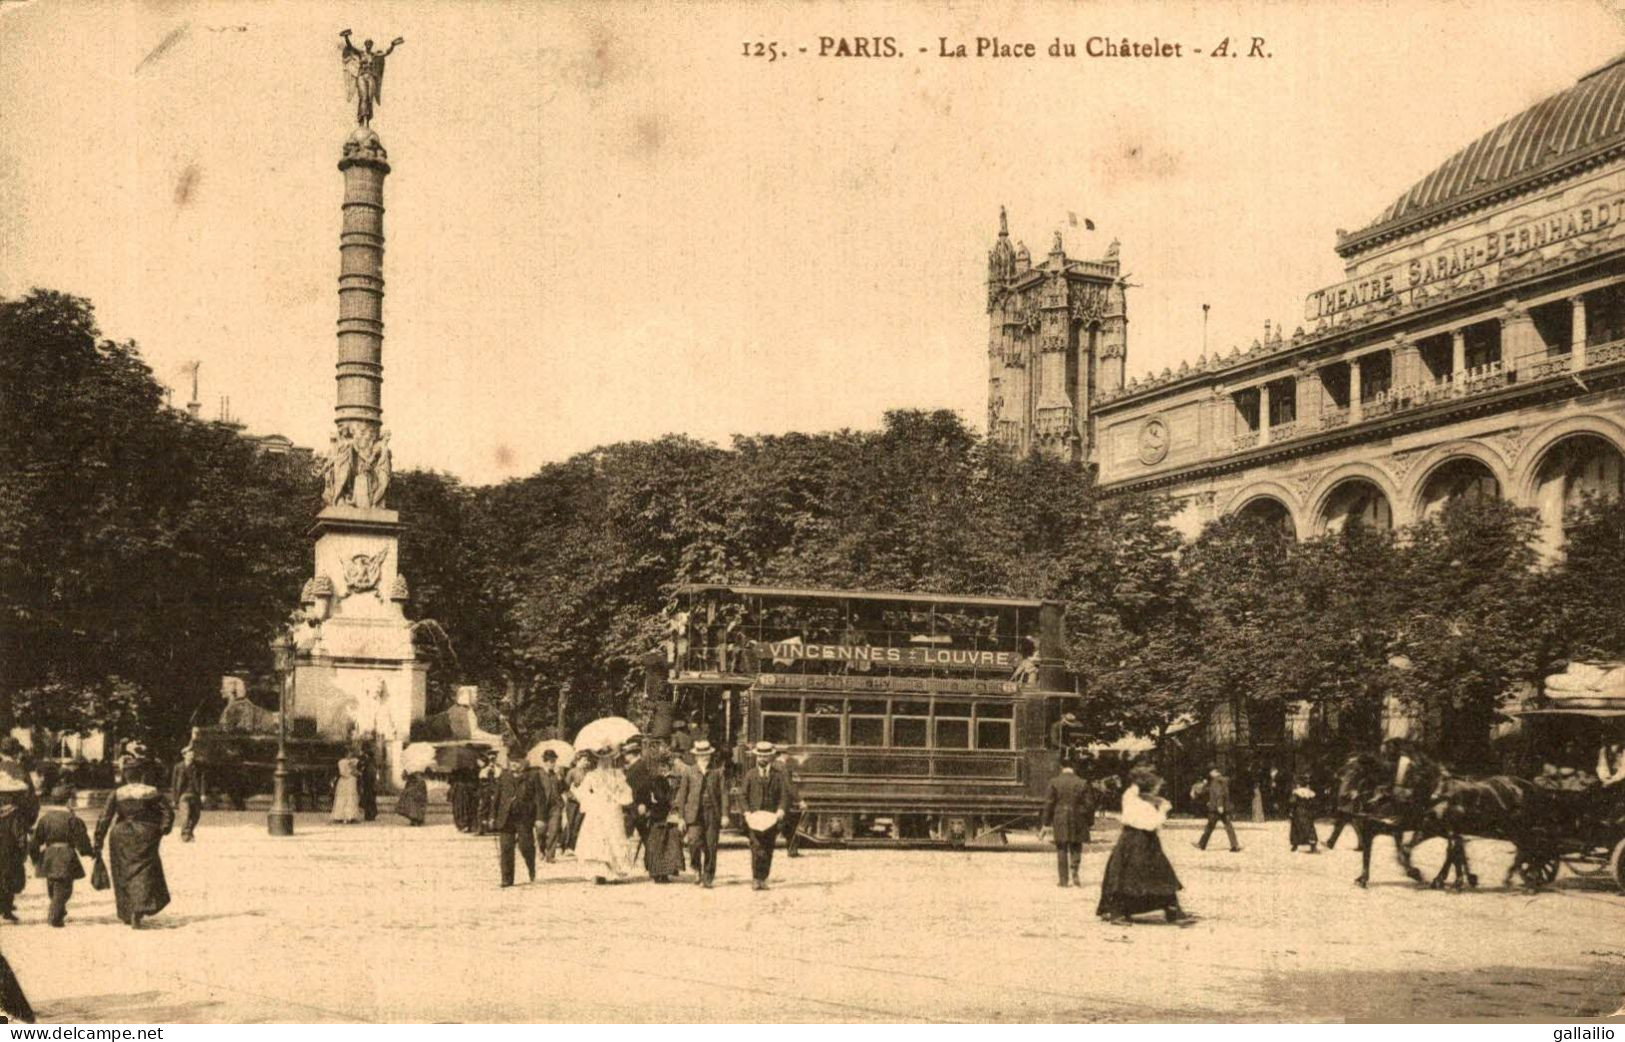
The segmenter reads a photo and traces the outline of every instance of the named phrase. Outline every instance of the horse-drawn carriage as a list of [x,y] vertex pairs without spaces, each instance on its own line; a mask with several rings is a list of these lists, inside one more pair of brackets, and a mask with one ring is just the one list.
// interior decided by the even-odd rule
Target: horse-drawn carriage
[[1532,783],[1544,791],[1548,810],[1520,853],[1519,871],[1528,885],[1540,886],[1554,881],[1562,864],[1583,875],[1606,874],[1625,894],[1625,782],[1604,787],[1601,776],[1590,769],[1594,761],[1603,773],[1611,767],[1602,751],[1625,742],[1625,706],[1566,704],[1553,699],[1547,706],[1508,713],[1529,729],[1527,748],[1540,751],[1543,767]]

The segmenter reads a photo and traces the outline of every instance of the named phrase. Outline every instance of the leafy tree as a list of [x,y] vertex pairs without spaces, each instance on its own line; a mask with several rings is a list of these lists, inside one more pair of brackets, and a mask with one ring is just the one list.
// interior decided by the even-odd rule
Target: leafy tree
[[1549,658],[1625,660],[1625,529],[1625,500],[1609,498],[1588,500],[1568,521],[1566,546],[1560,559],[1539,585],[1543,600]]

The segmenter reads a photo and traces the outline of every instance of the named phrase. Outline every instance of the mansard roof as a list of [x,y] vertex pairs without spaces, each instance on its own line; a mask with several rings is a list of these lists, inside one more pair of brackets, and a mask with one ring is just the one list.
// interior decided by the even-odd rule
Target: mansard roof
[[1338,253],[1346,257],[1435,220],[1440,220],[1558,178],[1625,149],[1625,53],[1579,79],[1576,84],[1542,101],[1491,129],[1406,190],[1365,229],[1339,238]]

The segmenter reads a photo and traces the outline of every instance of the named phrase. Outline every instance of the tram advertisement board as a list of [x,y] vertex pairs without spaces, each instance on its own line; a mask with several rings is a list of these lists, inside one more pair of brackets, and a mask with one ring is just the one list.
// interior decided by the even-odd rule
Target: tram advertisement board
[[1019,662],[1018,654],[1008,651],[963,649],[935,646],[914,646],[892,647],[883,646],[805,643],[797,641],[756,641],[755,650],[764,658],[784,662],[807,660],[860,663],[899,668],[927,668],[1013,670]]

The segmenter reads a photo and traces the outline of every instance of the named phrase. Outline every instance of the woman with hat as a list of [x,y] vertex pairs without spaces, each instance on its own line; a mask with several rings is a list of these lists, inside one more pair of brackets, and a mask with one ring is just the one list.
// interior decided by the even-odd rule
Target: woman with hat
[[337,775],[334,784],[330,821],[334,823],[349,824],[358,822],[361,817],[359,790],[359,759],[352,751],[337,762]]
[[1162,849],[1158,832],[1170,809],[1170,803],[1159,795],[1164,781],[1149,766],[1139,766],[1130,771],[1130,783],[1122,795],[1121,834],[1105,868],[1097,914],[1115,923],[1130,925],[1133,915],[1161,909],[1169,922],[1180,922],[1190,918],[1181,910],[1177,894],[1182,887]]
[[1318,834],[1315,822],[1315,803],[1317,794],[1310,786],[1310,779],[1307,772],[1299,772],[1289,798],[1290,812],[1290,830],[1289,840],[1291,851],[1295,852],[1300,845],[1307,846],[1310,853],[1318,853]]
[[38,796],[23,764],[21,743],[8,736],[0,740],[0,919],[10,922],[18,922],[14,912],[15,895],[21,892],[26,884],[26,851],[30,832],[38,812]]
[[105,845],[109,854],[107,862],[119,919],[137,929],[144,918],[160,911],[171,901],[158,849],[164,836],[173,829],[174,812],[157,787],[155,765],[143,759],[131,759],[124,764],[122,785],[113,792],[98,823],[94,841],[94,855],[100,860]]
[[410,773],[405,776],[405,782],[396,803],[396,813],[404,817],[410,826],[422,826],[425,820],[428,800],[427,785],[423,772],[419,771]]
[[576,848],[577,860],[598,885],[625,878],[630,872],[631,853],[625,826],[624,810],[632,803],[632,793],[616,761],[616,748],[606,740],[594,752],[596,764],[572,790],[583,815]]

